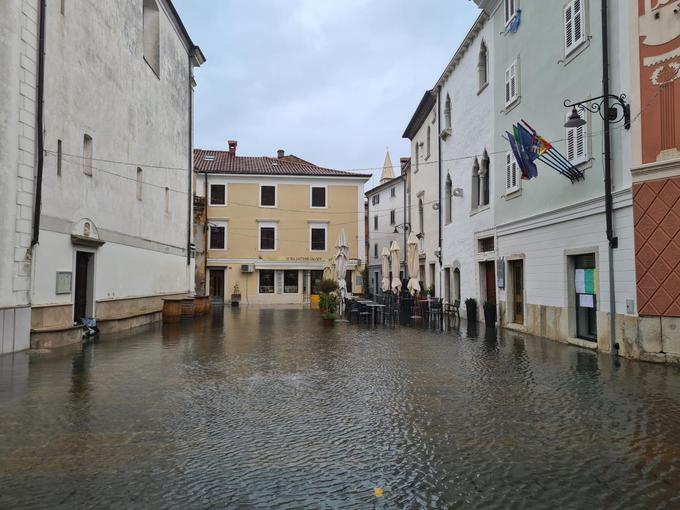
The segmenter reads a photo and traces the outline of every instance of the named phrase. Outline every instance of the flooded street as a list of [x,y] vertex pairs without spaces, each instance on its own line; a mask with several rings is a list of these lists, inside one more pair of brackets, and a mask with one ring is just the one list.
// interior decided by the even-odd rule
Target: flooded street
[[[185,324],[158,326],[106,338],[85,347],[0,357],[0,508],[453,508],[680,508],[680,371],[676,368],[623,360],[615,367],[610,357],[548,341],[505,332],[468,338],[464,330],[443,332],[344,324],[325,330],[317,313],[300,309],[264,309],[249,307]],[[385,490],[381,498],[373,496],[376,486]]]

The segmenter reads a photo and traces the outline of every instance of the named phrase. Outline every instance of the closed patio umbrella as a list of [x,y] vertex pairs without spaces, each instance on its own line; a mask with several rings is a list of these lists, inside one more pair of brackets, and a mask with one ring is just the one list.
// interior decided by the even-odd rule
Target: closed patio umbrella
[[400,249],[398,244],[396,241],[392,241],[390,249],[390,253],[392,258],[391,262],[392,274],[392,280],[391,284],[392,290],[395,294],[399,294],[401,290],[402,285],[401,281],[399,277],[400,261],[400,255],[399,257]]
[[407,257],[407,262],[409,277],[407,287],[412,296],[413,295],[421,290],[419,281],[420,277],[419,259],[418,240],[415,234],[411,232],[408,238]]
[[389,277],[389,260],[390,252],[387,247],[383,247],[381,255],[382,257],[382,292],[389,292],[391,283]]
[[346,273],[349,257],[349,248],[344,228],[340,230],[340,232],[336,244],[336,254],[334,263],[339,293],[342,298],[346,297],[347,292],[346,281],[345,282]]

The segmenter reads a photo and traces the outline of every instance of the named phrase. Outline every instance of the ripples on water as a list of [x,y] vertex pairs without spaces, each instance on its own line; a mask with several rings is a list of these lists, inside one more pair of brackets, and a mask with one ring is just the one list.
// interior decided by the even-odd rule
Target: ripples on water
[[[680,386],[678,369],[623,360],[616,368],[609,357],[547,341],[505,332],[481,334],[383,328],[341,324],[325,330],[314,311],[249,307],[186,324],[156,327],[108,338],[83,348],[0,357],[0,508],[283,508],[624,508],[680,508]],[[381,499],[372,495],[375,486],[385,489]]]

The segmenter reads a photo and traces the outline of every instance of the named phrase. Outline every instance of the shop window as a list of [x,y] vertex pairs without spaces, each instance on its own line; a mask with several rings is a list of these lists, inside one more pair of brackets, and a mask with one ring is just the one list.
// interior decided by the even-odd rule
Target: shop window
[[259,270],[259,294],[274,294],[275,290],[275,270]]
[[299,271],[295,270],[283,270],[284,288],[284,293],[295,294],[299,292]]

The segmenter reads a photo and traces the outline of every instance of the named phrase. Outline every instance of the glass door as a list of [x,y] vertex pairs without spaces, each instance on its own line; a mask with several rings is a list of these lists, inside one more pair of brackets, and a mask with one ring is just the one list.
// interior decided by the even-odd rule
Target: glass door
[[576,297],[575,301],[576,307],[577,337],[583,339],[593,341],[597,341],[597,274],[595,260],[595,254],[588,254],[575,256],[575,285]]

